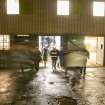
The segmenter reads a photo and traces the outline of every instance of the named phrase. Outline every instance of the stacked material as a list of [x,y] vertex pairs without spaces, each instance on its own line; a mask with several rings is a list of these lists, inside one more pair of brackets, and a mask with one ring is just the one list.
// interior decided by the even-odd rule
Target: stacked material
[[68,68],[73,67],[85,67],[86,65],[88,56],[86,51],[79,50],[81,51],[77,50],[79,51],[69,51],[68,53],[64,54],[64,67],[66,68],[70,67]]
[[26,49],[15,49],[11,51],[10,54],[9,59],[10,57],[10,63],[9,63],[11,68],[29,68],[33,66],[34,65],[33,54],[29,49],[24,50]]
[[7,63],[8,65],[8,56],[7,52],[0,52],[0,69],[5,68],[9,67],[8,66]]

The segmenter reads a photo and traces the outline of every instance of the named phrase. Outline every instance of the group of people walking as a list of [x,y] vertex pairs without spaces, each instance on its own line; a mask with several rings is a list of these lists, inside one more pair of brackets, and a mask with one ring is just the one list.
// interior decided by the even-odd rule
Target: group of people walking
[[56,66],[59,55],[59,50],[55,48],[54,48],[50,51],[50,55],[52,60],[52,70],[55,71],[56,70]]
[[[49,51],[48,47],[44,47],[40,53],[39,52],[39,56],[41,56],[42,60],[38,60],[40,61],[43,61],[44,66],[46,69],[46,66],[49,56],[51,57],[52,65],[52,70],[55,72],[57,68],[57,67],[62,68],[64,65],[64,51],[62,46],[60,50],[59,50],[55,47],[54,47],[50,50]],[[85,66],[80,69],[80,73],[84,75],[86,74],[86,66]],[[83,51],[86,52],[86,55],[89,59],[89,52],[86,50]]]
[[57,66],[57,62],[61,68],[62,66],[63,53],[64,52],[59,50],[55,47],[53,47],[53,49],[49,51],[47,47],[44,47],[42,50],[42,56],[44,64],[45,69],[46,68],[46,64],[48,59],[49,54],[51,56],[52,64],[52,70],[55,71]]
[[[86,68],[87,58],[89,58],[89,52],[85,49],[81,50],[81,56],[86,56],[86,60],[83,61],[85,62],[84,66],[79,66],[81,67],[76,66],[72,68],[70,67],[67,68],[69,69],[66,68],[64,66],[65,66],[64,61],[65,54],[67,54],[67,51],[64,51],[63,47],[62,46],[60,50],[59,50],[55,47],[54,47],[50,50],[49,51],[48,47],[44,47],[41,52],[37,49],[36,59],[37,58],[38,58],[36,63],[35,65],[38,65],[38,66],[36,66],[36,69],[40,69],[39,68],[39,62],[42,61],[43,61],[44,66],[46,69],[47,64],[46,66],[49,56],[50,56],[52,63],[52,71],[54,72],[56,71],[58,66],[59,66],[61,70],[62,67],[64,67],[65,69],[65,74],[67,74],[66,70],[67,72],[68,70],[72,71],[72,76],[70,76],[71,80],[71,85],[73,88],[76,84],[76,83],[78,84],[82,74],[84,78],[86,73]],[[69,60],[73,60],[68,58],[67,57],[68,61],[69,62],[71,61]],[[74,60],[77,56],[73,56]],[[81,58],[80,58],[81,60],[83,59]],[[78,53],[77,51],[76,53]],[[82,53],[83,51],[83,55]],[[69,55],[69,52],[68,53]],[[78,63],[79,65],[79,62]]]

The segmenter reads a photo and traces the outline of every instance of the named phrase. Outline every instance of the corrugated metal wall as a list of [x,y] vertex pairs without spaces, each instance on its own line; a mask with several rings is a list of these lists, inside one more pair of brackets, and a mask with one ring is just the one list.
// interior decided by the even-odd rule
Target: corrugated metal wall
[[105,25],[105,17],[93,17],[92,14],[92,4],[93,0],[80,0],[82,4],[79,3],[80,8],[80,10],[78,10],[79,6],[77,9],[78,0],[70,0],[71,4],[70,11],[70,16],[57,16],[56,13],[57,13],[56,9],[57,1],[55,0],[30,0],[30,2],[28,2],[26,6],[32,6],[32,12],[31,10],[29,14],[29,11],[24,13],[24,12],[19,15],[14,16],[10,15],[6,15],[6,0],[0,0],[0,34],[20,33],[22,34],[35,33],[40,33],[45,34],[43,33],[49,34],[53,34],[54,36],[55,32],[57,34],[72,34],[91,35],[96,35],[100,36],[105,34],[105,29],[104,31]]

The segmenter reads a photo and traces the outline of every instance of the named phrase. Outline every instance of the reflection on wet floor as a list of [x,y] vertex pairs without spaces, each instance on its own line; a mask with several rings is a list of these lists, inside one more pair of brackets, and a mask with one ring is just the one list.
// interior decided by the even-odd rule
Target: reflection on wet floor
[[50,66],[46,68],[41,68],[39,72],[36,74],[30,72],[26,72],[23,76],[21,73],[17,73],[14,71],[8,70],[0,71],[0,105],[105,105],[105,68],[87,68],[87,73],[84,79],[81,76],[80,84],[75,88],[77,89],[72,90],[70,86],[69,77],[70,76],[66,77],[64,71],[63,71],[59,69],[57,72],[53,73],[50,67]]
[[16,86],[15,82],[16,78],[15,79],[13,71],[9,71],[5,70],[6,71],[0,71],[0,105],[4,104],[8,103],[7,104],[12,102],[10,101],[12,101],[15,94],[16,87],[14,86]]

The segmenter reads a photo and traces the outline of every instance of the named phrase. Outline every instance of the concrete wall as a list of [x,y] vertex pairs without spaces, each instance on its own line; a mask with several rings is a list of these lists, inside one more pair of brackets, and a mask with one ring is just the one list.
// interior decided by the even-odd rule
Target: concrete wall
[[[93,17],[92,14],[92,6],[93,0],[70,0],[71,5],[70,10],[70,15],[68,16],[57,16],[56,13],[57,13],[56,6],[56,0],[24,0],[20,0],[20,15],[7,15],[6,12],[6,0],[0,0],[0,34],[20,33],[22,34],[33,33],[49,34],[54,35],[59,34],[63,35],[66,34],[70,35],[72,32],[72,34],[89,35],[96,36],[94,35],[103,36],[105,35],[105,29],[104,31],[105,25],[105,17]],[[27,8],[25,12],[22,8],[22,6],[24,3],[26,7],[30,7],[31,8]],[[21,2],[23,1],[23,3]]]
[[97,45],[96,58],[96,63],[102,66],[103,66],[104,62],[104,37],[98,37],[97,40]]

